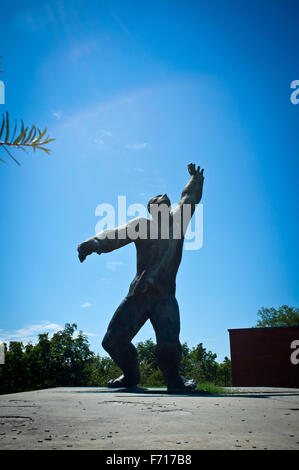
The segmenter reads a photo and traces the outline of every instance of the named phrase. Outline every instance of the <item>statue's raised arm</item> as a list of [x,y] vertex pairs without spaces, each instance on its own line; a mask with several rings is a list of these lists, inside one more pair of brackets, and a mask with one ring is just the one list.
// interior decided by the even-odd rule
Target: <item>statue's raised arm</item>
[[191,162],[188,166],[188,171],[191,176],[190,180],[184,188],[182,192],[181,199],[179,205],[180,206],[184,204],[190,204],[195,207],[193,208],[195,211],[196,204],[198,204],[202,198],[202,194],[204,179],[203,173],[205,169],[200,169],[199,165],[196,170],[196,165]]
[[191,162],[188,166],[188,171],[191,176],[189,181],[182,191],[181,198],[178,204],[172,213],[175,218],[175,216],[182,217],[184,220],[183,225],[185,233],[190,220],[196,208],[197,204],[201,201],[203,188],[204,178],[203,173],[205,169],[200,169],[199,165],[196,170],[196,165]]

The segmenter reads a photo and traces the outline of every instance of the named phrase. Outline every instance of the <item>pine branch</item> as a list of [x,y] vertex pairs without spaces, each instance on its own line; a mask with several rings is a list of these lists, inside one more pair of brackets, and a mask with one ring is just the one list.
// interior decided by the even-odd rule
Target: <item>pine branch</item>
[[[41,150],[50,155],[50,150],[44,146],[55,140],[55,138],[50,138],[46,136],[47,128],[42,131],[34,125],[29,129],[29,127],[25,127],[23,122],[21,119],[21,126],[18,131],[18,122],[16,119],[12,134],[10,131],[10,124],[8,111],[2,115],[2,120],[0,126],[0,151],[2,147],[11,158],[19,165],[21,165],[8,148],[22,149],[24,152],[28,148],[34,149],[32,151]],[[1,157],[0,161],[5,162]]]

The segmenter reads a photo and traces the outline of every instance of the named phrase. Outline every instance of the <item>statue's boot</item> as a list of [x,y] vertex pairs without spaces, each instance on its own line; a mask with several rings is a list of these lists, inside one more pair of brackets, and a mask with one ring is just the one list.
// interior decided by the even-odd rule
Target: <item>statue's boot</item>
[[168,391],[172,391],[187,392],[194,391],[196,388],[196,381],[193,379],[187,379],[182,376],[179,376],[176,380],[167,384]]
[[137,387],[137,383],[132,383],[135,381],[131,381],[125,378],[124,375],[122,375],[118,377],[119,378],[109,380],[107,384],[107,387],[110,388],[122,388]]

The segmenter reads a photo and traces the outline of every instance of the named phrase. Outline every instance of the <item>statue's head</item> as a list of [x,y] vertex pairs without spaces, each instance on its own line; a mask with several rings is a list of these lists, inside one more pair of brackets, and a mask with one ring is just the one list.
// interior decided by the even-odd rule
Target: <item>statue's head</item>
[[152,213],[157,211],[153,211],[153,207],[154,205],[156,210],[157,206],[162,206],[163,204],[163,210],[165,206],[166,207],[168,208],[168,211],[170,211],[171,205],[171,203],[166,193],[162,195],[159,195],[155,196],[149,200],[147,207],[149,212],[152,214],[150,215],[155,215]]

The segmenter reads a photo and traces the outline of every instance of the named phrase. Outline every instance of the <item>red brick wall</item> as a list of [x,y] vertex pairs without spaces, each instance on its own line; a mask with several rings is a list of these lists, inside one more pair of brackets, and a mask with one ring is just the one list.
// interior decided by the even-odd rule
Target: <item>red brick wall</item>
[[[257,328],[235,329],[229,329],[232,369],[232,380],[233,386],[260,386],[283,387],[299,387],[299,327],[290,327],[288,328]],[[290,347],[293,342],[293,348]]]

